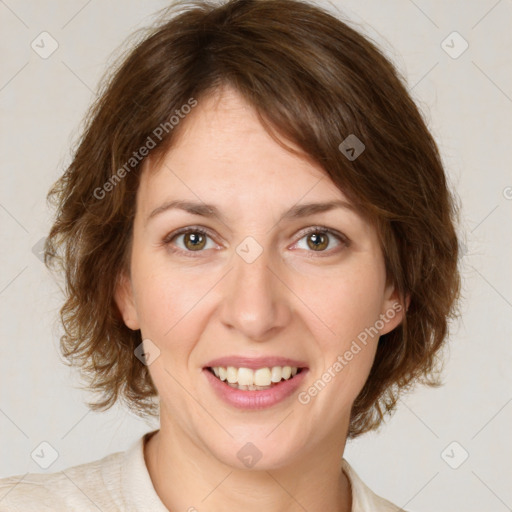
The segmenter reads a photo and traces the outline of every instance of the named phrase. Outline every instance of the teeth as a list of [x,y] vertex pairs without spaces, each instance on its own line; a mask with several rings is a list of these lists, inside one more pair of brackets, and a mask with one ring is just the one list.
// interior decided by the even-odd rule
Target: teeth
[[254,385],[261,386],[266,386],[270,385],[271,381],[271,370],[268,368],[260,368],[262,369],[257,369],[254,373]]
[[271,373],[271,381],[275,383],[279,382],[282,378],[282,368],[280,367],[273,367]]
[[[240,386],[244,386],[253,385],[255,384],[254,379],[254,372],[252,369],[244,368],[239,368],[238,371],[238,376],[237,381]],[[228,372],[229,370],[231,368],[228,368]],[[233,369],[236,371],[234,368]]]
[[239,389],[248,390],[265,389],[269,388],[273,384],[280,382],[282,379],[287,380],[294,376],[298,373],[298,368],[287,366],[282,367],[278,366],[260,368],[255,370],[243,367],[237,368],[230,366],[228,367],[213,367],[211,368],[214,373],[220,380],[225,381],[230,385]]
[[236,368],[232,367],[228,367],[227,370],[227,381],[230,383],[236,383],[238,378],[238,371]]

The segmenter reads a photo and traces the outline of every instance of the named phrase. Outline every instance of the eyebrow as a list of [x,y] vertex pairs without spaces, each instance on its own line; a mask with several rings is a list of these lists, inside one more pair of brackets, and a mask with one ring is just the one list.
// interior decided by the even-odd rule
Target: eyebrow
[[[174,209],[179,209],[192,214],[217,219],[226,225],[226,220],[217,207],[213,205],[200,202],[177,200],[167,202],[156,208],[151,212],[146,220],[146,224],[153,218],[166,211]],[[281,215],[279,222],[283,220],[288,220],[301,218],[316,214],[326,212],[338,208],[343,208],[355,211],[354,206],[346,201],[338,200],[334,201],[319,203],[307,203],[295,205]]]

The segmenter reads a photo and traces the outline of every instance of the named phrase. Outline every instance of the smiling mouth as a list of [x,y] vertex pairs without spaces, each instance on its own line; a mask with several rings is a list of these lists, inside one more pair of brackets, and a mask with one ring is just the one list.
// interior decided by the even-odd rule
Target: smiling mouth
[[258,368],[254,370],[249,368],[242,367],[238,368],[230,366],[226,367],[208,367],[207,370],[211,372],[215,377],[234,389],[249,391],[267,390],[277,385],[282,382],[293,379],[294,377],[302,372],[305,368],[286,366],[278,366]]

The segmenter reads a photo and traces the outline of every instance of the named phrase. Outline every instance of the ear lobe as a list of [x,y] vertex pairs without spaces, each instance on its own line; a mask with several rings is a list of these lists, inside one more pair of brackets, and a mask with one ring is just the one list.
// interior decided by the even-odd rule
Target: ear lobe
[[114,297],[117,306],[120,312],[124,322],[127,327],[133,330],[138,330],[140,327],[136,308],[135,304],[131,280],[123,271],[118,277],[115,288]]

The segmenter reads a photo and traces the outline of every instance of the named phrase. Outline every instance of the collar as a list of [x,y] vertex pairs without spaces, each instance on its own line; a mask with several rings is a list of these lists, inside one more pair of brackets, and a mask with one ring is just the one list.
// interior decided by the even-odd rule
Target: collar
[[122,494],[125,498],[126,502],[126,509],[130,512],[169,512],[160,499],[155,490],[144,459],[144,445],[151,435],[158,430],[154,430],[145,434],[134,442],[125,453],[123,463],[121,480]]
[[[155,430],[145,434],[134,442],[125,453],[123,463],[121,479],[122,493],[126,501],[126,510],[133,512],[169,512],[157,494],[147,468],[144,456],[144,446],[148,439],[159,430]],[[379,511],[386,512],[399,510],[394,505],[373,493],[364,483],[347,461],[343,458],[342,469],[347,476],[350,484],[352,495],[352,512],[372,512]]]

